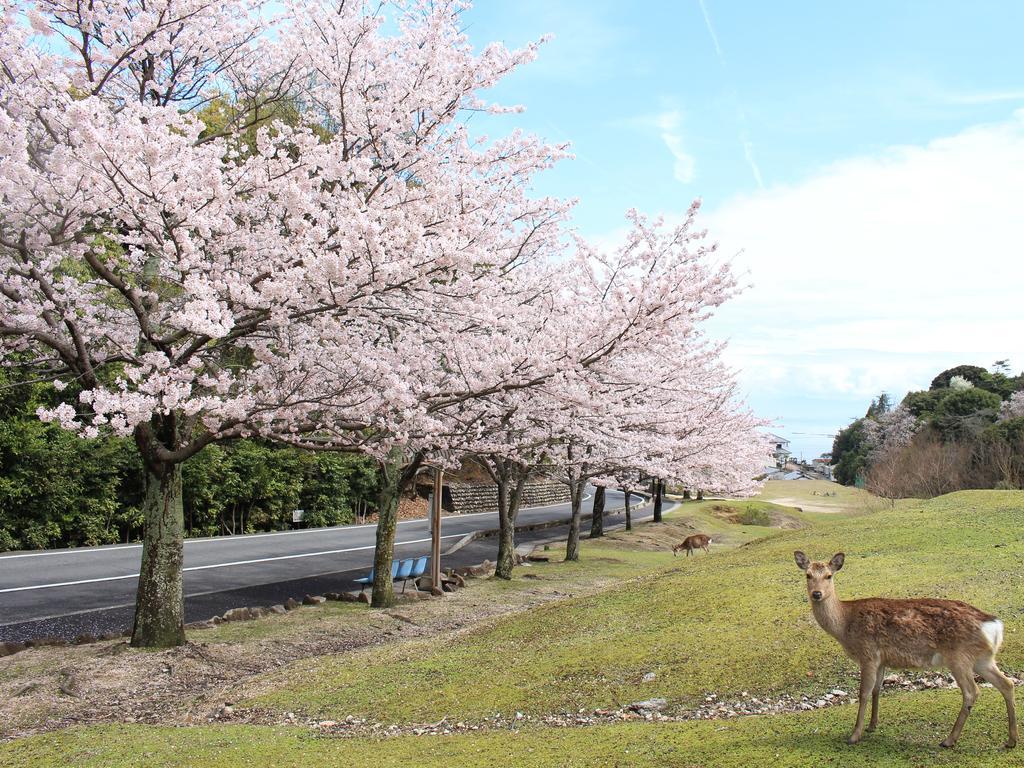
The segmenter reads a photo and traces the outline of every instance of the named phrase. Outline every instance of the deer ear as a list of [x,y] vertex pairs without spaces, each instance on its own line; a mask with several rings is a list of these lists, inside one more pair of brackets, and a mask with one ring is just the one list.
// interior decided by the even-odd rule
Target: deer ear
[[796,563],[800,570],[806,571],[809,565],[809,560],[803,551],[795,551],[794,555]]
[[831,559],[829,563],[830,569],[834,572],[839,571],[842,567],[844,563],[845,559],[845,554],[841,552],[834,555]]

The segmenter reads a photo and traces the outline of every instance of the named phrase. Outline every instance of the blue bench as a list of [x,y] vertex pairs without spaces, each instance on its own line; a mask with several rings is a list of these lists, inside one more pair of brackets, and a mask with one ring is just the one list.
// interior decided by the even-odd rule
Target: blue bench
[[[417,558],[402,560],[393,560],[391,572],[392,581],[403,580],[403,593],[409,580],[415,580],[425,574],[429,557],[422,556]],[[361,586],[361,592],[374,582],[375,570],[371,568],[370,572],[366,576],[353,580]]]

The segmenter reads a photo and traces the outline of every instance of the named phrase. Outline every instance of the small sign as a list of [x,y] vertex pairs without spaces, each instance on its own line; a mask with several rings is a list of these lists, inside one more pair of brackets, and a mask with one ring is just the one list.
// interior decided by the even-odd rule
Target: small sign
[[303,521],[304,511],[303,509],[295,509],[292,513],[292,519],[293,523],[300,523]]

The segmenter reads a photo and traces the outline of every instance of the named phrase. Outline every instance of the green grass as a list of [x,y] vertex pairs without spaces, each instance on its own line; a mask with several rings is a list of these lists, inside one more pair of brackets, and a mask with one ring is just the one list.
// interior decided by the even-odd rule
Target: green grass
[[[451,636],[394,642],[350,653],[296,662],[255,682],[261,692],[239,705],[337,720],[353,715],[387,723],[477,721],[497,713],[538,715],[614,706],[660,695],[677,711],[701,702],[708,691],[725,700],[746,691],[757,697],[822,692],[836,685],[855,691],[854,667],[813,620],[791,552],[798,548],[821,560],[842,549],[848,557],[836,583],[842,598],[876,595],[956,597],[1000,615],[1007,627],[1002,666],[1019,673],[1024,665],[1024,492],[966,492],[868,513],[859,491],[821,498],[811,494],[813,484],[795,482],[768,488],[768,497],[831,503],[843,514],[778,509],[811,525],[790,531],[731,523],[711,515],[712,501],[680,505],[662,526],[640,526],[632,533],[616,532],[600,542],[584,541],[582,562],[541,564],[517,570],[516,580],[473,582],[472,593],[480,602],[509,590],[576,590],[585,584],[610,583],[610,588],[496,619]],[[735,766],[762,765],[1002,766],[1022,763],[1024,753],[1009,755],[997,749],[1005,737],[1005,712],[999,695],[985,688],[956,752],[937,748],[960,706],[956,691],[884,695],[881,730],[853,749],[842,743],[855,718],[852,706],[798,714],[696,723],[633,723],[562,729],[533,727],[440,737],[397,737],[378,740],[323,738],[299,727],[217,726],[162,728],[134,725],[75,728],[0,745],[2,766],[273,766],[550,766]],[[288,641],[290,616],[219,628],[199,637],[213,642]],[[711,555],[673,558],[667,545],[696,529],[716,536]],[[357,606],[336,606],[330,627],[371,614]]]
[[[389,722],[424,722],[447,717],[461,720],[520,711],[535,714],[614,706],[653,696],[666,697],[676,708],[692,705],[710,691],[727,698],[745,690],[762,695],[821,691],[833,685],[852,686],[855,668],[813,621],[791,552],[798,548],[819,559],[845,549],[848,563],[837,580],[840,596],[890,595],[956,597],[997,613],[1006,621],[1008,642],[1001,658],[1009,669],[1024,668],[1023,564],[1024,492],[964,492],[917,505],[916,509],[885,511],[849,519],[833,516],[812,528],[783,532],[728,552],[668,561],[668,566],[596,595],[561,601],[469,631],[451,642],[415,641],[334,657],[319,657],[289,666],[272,678],[268,691],[247,704],[335,719],[353,715]],[[590,544],[580,565],[554,564],[534,570],[590,568],[598,558],[613,556],[614,545]],[[646,672],[655,672],[655,682],[641,682]]]
[[406,736],[380,740],[323,738],[298,728],[246,726],[210,726],[185,729],[142,726],[108,726],[69,730],[0,746],[0,764],[12,768],[120,768],[130,766],[153,768],[240,768],[244,766],[374,768],[508,766],[521,768],[601,766],[629,766],[639,768],[702,766],[731,768],[771,764],[774,768],[802,768],[813,765],[872,766],[952,766],[977,767],[1019,765],[1023,756],[1006,752],[999,747],[1005,738],[1005,712],[1000,697],[988,689],[983,693],[955,751],[938,748],[959,706],[958,694],[948,691],[884,697],[880,729],[853,748],[842,743],[854,718],[853,706],[797,714],[723,721],[676,723],[628,723],[579,728],[538,728],[445,736]]

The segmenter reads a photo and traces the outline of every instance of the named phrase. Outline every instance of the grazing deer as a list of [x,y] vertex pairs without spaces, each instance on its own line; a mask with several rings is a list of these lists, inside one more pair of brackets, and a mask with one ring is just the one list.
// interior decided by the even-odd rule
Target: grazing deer
[[995,658],[1003,639],[1004,624],[996,617],[960,601],[933,599],[902,599],[872,598],[843,601],[836,596],[833,574],[841,569],[845,558],[843,553],[835,554],[829,562],[811,562],[803,552],[797,551],[794,556],[798,567],[806,573],[807,591],[815,618],[821,627],[840,643],[847,655],[860,664],[861,672],[858,716],[848,743],[857,743],[862,737],[867,698],[870,693],[872,706],[868,732],[875,730],[878,719],[878,701],[886,667],[911,668],[948,667],[962,692],[963,705],[949,735],[940,745],[953,748],[959,738],[965,722],[978,696],[974,673],[989,681],[1004,697],[1008,714],[1009,736],[1005,746],[1010,749],[1016,745],[1018,736],[1014,698],[1014,684],[996,667]]
[[683,542],[673,546],[672,549],[675,557],[680,550],[685,549],[688,557],[695,549],[700,548],[709,553],[710,537],[704,534],[695,534],[687,537]]

